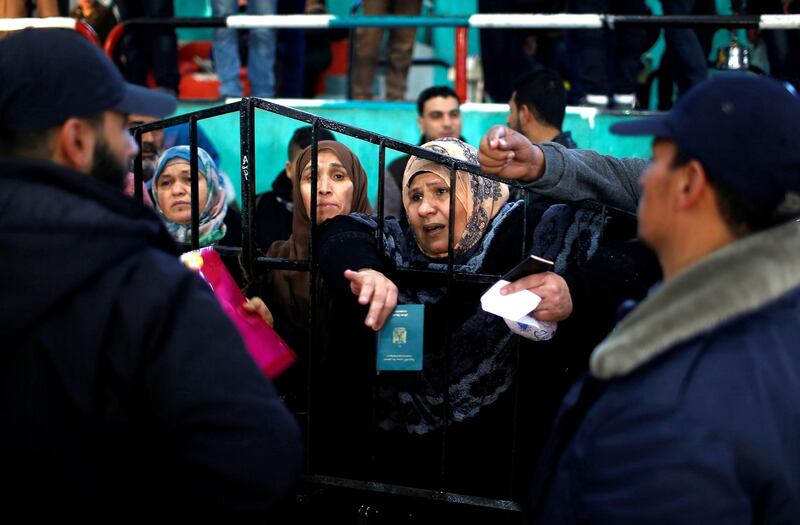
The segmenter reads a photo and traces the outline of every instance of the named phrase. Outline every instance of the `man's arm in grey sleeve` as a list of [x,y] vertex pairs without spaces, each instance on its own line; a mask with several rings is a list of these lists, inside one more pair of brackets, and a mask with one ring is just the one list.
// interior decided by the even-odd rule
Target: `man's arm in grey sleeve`
[[526,185],[537,193],[546,197],[565,202],[575,202],[583,200],[594,200],[632,212],[636,212],[641,191],[638,180],[648,163],[646,159],[632,158],[620,158],[598,154],[596,151],[568,149],[556,143],[543,143],[538,145],[544,153],[545,163],[543,175],[537,180]]

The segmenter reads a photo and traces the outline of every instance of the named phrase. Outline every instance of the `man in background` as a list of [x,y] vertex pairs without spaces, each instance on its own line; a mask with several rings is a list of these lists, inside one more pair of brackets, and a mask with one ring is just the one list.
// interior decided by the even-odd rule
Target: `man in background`
[[509,127],[523,134],[533,143],[550,142],[555,142],[571,149],[576,149],[577,145],[571,136],[571,132],[562,130],[566,109],[567,96],[563,81],[557,73],[551,70],[539,69],[522,75],[515,83],[514,90],[509,101],[510,110],[507,122]]

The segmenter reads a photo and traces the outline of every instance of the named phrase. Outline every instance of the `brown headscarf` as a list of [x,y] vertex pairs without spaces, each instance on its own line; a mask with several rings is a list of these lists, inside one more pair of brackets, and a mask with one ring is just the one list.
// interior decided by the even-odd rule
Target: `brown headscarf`
[[[489,224],[509,198],[509,186],[463,171],[456,171],[455,205],[465,209],[467,220],[464,231],[454,246],[454,251],[463,253],[474,247],[487,231]],[[436,162],[412,156],[407,163],[402,182],[403,204],[407,214],[410,203],[409,184],[415,175],[425,172],[433,173],[442,179],[449,187],[450,183],[450,168]],[[478,164],[477,152],[475,148],[456,138],[442,138],[426,143],[420,147],[454,158]],[[447,252],[436,254],[428,253],[417,243],[421,251],[429,257],[436,258],[447,257]]]
[[[267,274],[264,290],[268,304],[279,304],[283,306],[288,319],[298,328],[304,328],[307,324],[310,301],[309,293],[310,273],[303,271],[273,270]],[[293,234],[285,241],[276,241],[268,249],[266,256],[298,260],[308,260],[309,256],[308,248],[311,228],[311,221],[305,208],[300,187],[302,170],[311,162],[311,145],[301,152],[295,163],[295,179],[293,183]],[[367,194],[367,175],[359,160],[351,150],[337,141],[319,141],[318,151],[329,150],[333,151],[349,174],[353,184],[352,204],[350,212],[372,213]]]

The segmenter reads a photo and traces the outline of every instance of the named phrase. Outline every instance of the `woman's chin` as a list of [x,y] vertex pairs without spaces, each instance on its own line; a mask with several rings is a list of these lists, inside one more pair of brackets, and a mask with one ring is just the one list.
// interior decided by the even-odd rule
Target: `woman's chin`
[[442,243],[432,243],[428,244],[424,243],[418,243],[420,248],[428,257],[437,259],[442,258],[446,258],[448,254],[447,246]]

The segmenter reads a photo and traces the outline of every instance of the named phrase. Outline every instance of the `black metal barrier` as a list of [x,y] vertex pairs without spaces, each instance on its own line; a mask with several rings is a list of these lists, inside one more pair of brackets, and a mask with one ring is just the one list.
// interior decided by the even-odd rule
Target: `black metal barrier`
[[[311,301],[309,331],[309,353],[316,347],[315,314],[317,310],[317,270],[313,247],[317,241],[316,208],[318,173],[318,129],[326,129],[377,145],[379,149],[377,207],[377,241],[380,253],[384,253],[384,208],[385,152],[386,148],[440,163],[450,169],[450,188],[456,188],[456,171],[467,172],[525,190],[525,210],[529,206],[531,191],[518,182],[482,173],[477,165],[453,158],[376,133],[261,99],[244,98],[240,101],[198,111],[135,127],[131,129],[140,151],[134,162],[136,197],[142,198],[142,162],[141,153],[142,135],[148,132],[188,123],[190,128],[192,233],[191,244],[185,246],[186,250],[199,248],[198,155],[198,121],[239,112],[242,223],[242,248],[217,248],[223,257],[238,257],[248,276],[273,269],[310,271]],[[256,109],[310,124],[312,128],[311,175],[311,211],[310,260],[304,261],[266,257],[258,253],[254,245],[253,217],[255,206],[256,171],[255,114]],[[306,433],[307,464],[306,483],[345,490],[419,499],[439,503],[464,505],[516,514],[520,509],[517,503],[508,499],[495,499],[422,488],[395,485],[368,479],[348,479],[311,472],[309,465],[313,464],[311,441],[313,430]],[[493,284],[500,276],[458,272],[454,269],[454,251],[455,191],[450,191],[447,271],[401,269],[397,274],[409,276],[438,276],[449,288],[456,282]],[[443,410],[445,415],[441,439],[441,475],[443,480],[446,473],[448,415],[450,411],[449,389],[445,385]],[[604,217],[610,211],[630,215],[626,211],[588,201],[580,205],[602,212]],[[452,330],[447,326],[447,346],[444,350],[444,374],[449,377]],[[528,254],[526,225],[523,221],[523,238],[527,241],[520,243],[520,260]],[[309,406],[306,412],[306,428],[313,428],[310,423],[314,415]],[[311,390],[312,362],[309,358],[307,374],[308,386]],[[518,404],[516,398],[514,402],[515,426]],[[512,457],[517,453],[513,444]],[[517,361],[519,357],[519,344],[517,344]]]

